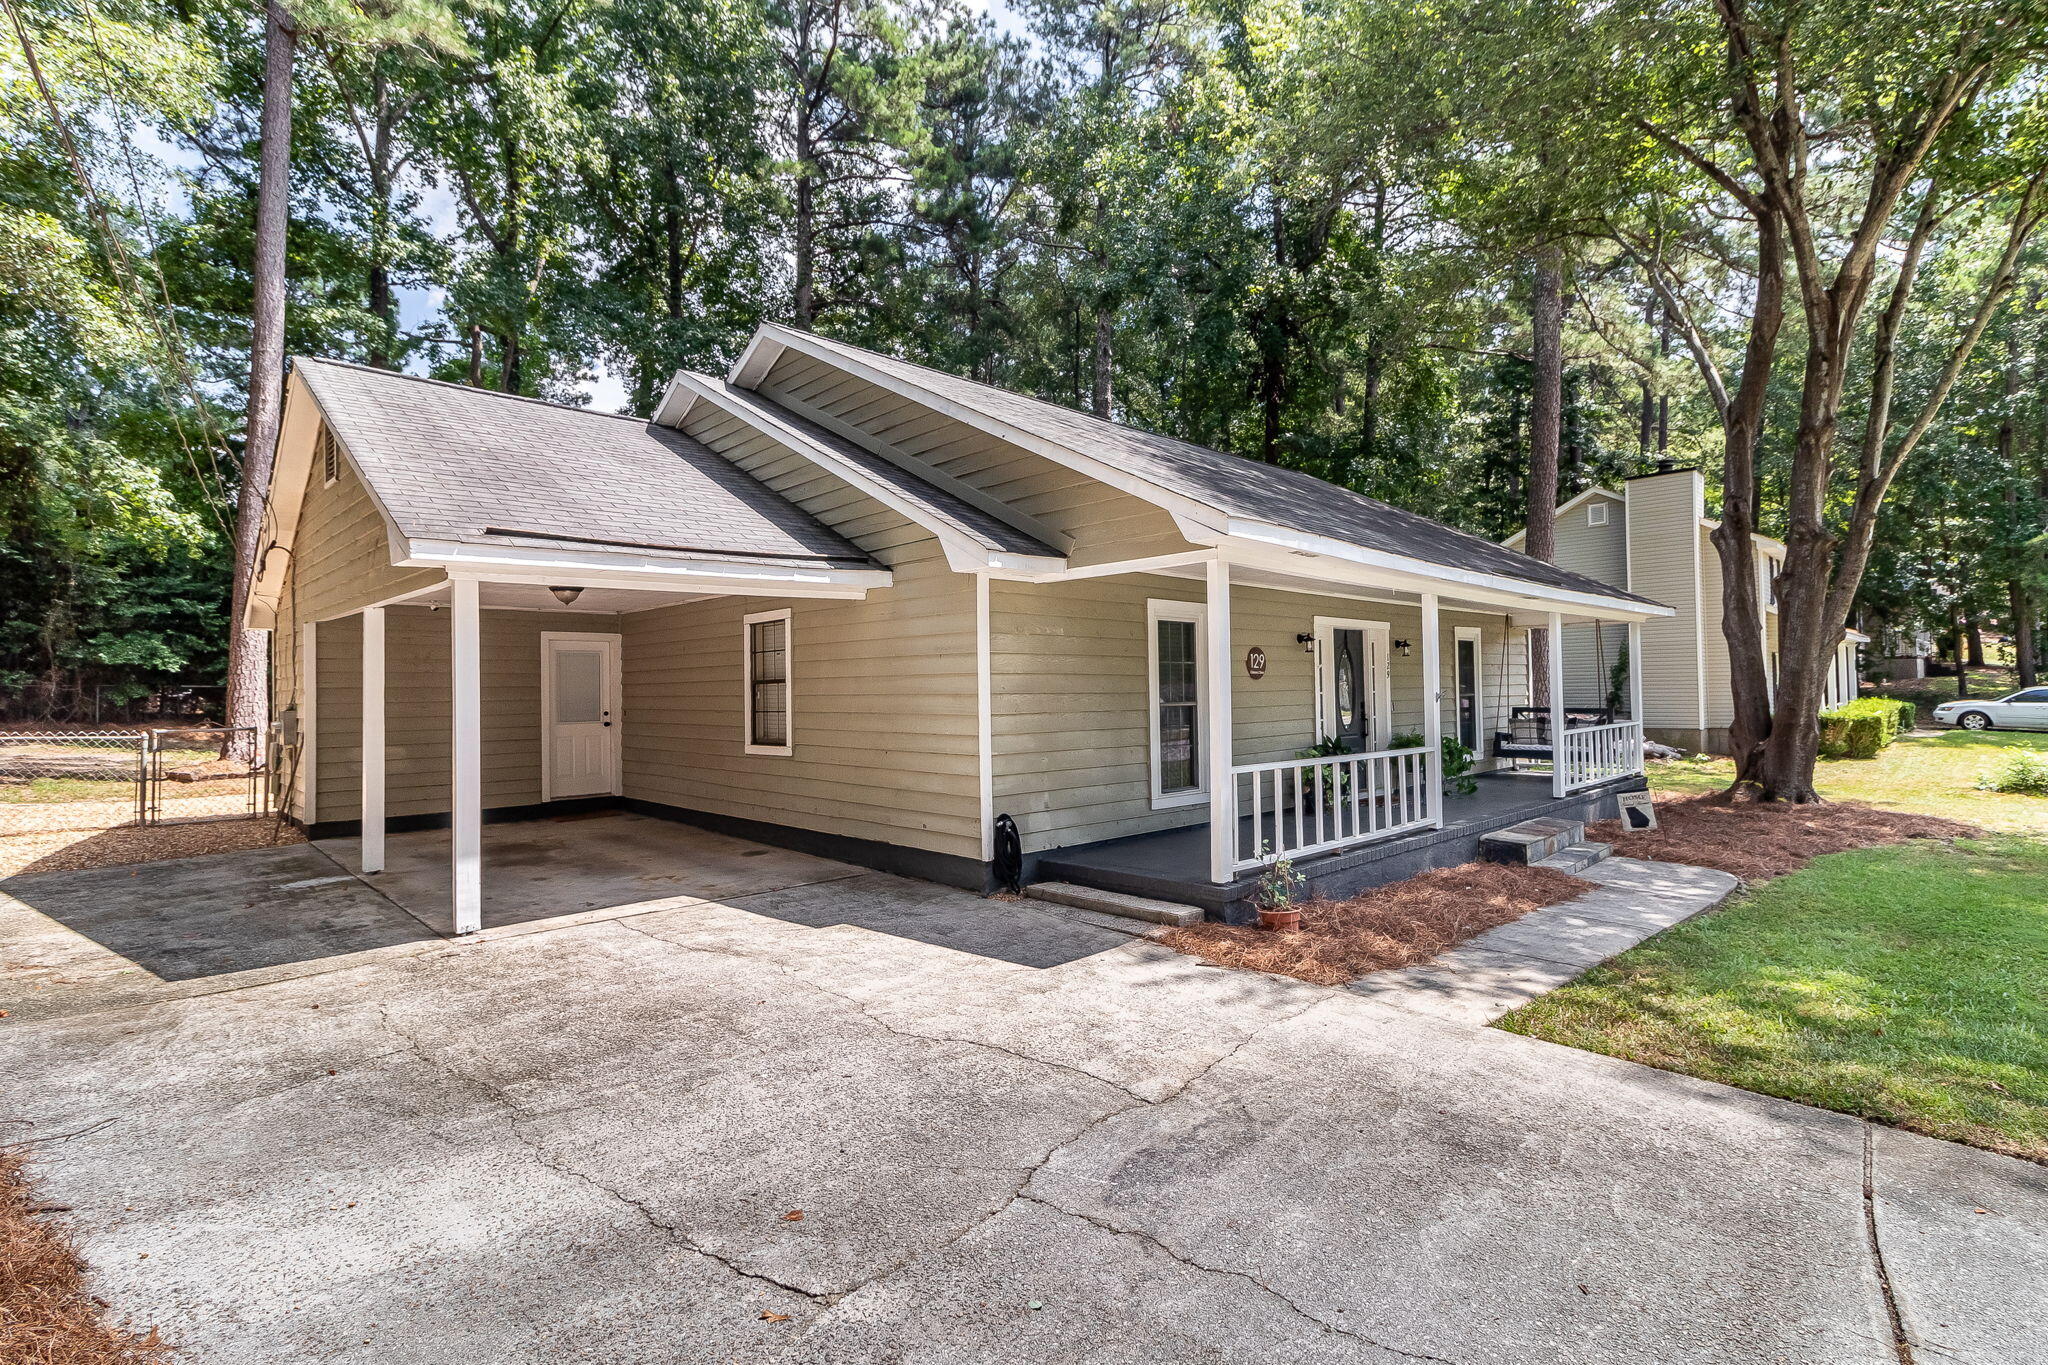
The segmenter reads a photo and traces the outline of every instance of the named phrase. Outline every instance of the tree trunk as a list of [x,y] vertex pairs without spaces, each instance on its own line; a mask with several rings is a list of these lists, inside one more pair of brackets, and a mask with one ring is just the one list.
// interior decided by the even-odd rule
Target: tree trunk
[[269,713],[267,632],[247,629],[244,618],[257,564],[282,402],[285,284],[295,32],[279,0],[269,0],[266,11],[257,203],[252,271],[252,320],[251,365],[235,533],[226,706],[227,725],[256,729],[259,737],[239,743],[237,757],[254,757]]
[[1960,699],[1969,697],[1969,672],[1967,658],[1967,625],[1959,616],[1954,627],[1954,652],[1957,674],[1956,697]]
[[2016,579],[2008,583],[2011,615],[2013,623],[2013,652],[2018,675],[2018,687],[2033,687],[2037,682],[2034,623],[2032,617],[2032,604],[2023,584]]
[[793,321],[798,330],[812,331],[814,317],[814,298],[813,261],[815,225],[814,187],[804,167],[800,167],[796,186],[794,231],[795,279],[793,302]]
[[1106,419],[1111,416],[1112,394],[1113,327],[1111,309],[1099,307],[1095,315],[1093,355],[1093,378],[1091,411],[1097,416]]
[[[1555,531],[1562,410],[1562,297],[1561,254],[1553,247],[1537,258],[1532,288],[1533,382],[1524,551],[1533,557],[1548,562],[1555,559]],[[1547,706],[1554,686],[1561,686],[1561,681],[1550,678],[1548,629],[1531,630],[1532,702]]]
[[504,393],[518,394],[522,392],[523,380],[523,359],[519,335],[516,331],[500,334],[501,356],[500,388]]
[[482,384],[483,360],[483,333],[480,325],[472,323],[468,330],[468,351],[469,365],[467,382],[470,387],[480,388]]
[[1967,618],[1965,625],[1965,637],[1967,649],[1967,667],[1983,667],[1986,663],[1981,624],[1976,618]]

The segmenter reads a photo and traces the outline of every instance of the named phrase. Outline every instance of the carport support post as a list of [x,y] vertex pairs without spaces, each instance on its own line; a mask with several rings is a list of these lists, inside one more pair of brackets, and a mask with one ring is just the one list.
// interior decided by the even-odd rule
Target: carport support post
[[1233,763],[1232,663],[1229,565],[1220,554],[1207,561],[1203,672],[1205,706],[1202,711],[1209,801],[1210,881],[1216,885],[1228,884],[1234,876],[1237,857],[1237,825]]
[[1439,599],[1433,592],[1420,595],[1424,705],[1425,766],[1428,776],[1427,811],[1431,824],[1439,829],[1443,826],[1442,711],[1443,692],[1441,674]]
[[1562,630],[1563,620],[1561,613],[1553,612],[1548,615],[1547,642],[1550,713],[1549,735],[1552,758],[1552,780],[1553,796],[1561,798],[1567,794],[1566,723]]
[[452,803],[452,855],[453,927],[456,934],[476,933],[481,927],[480,600],[480,585],[476,579],[451,579]]
[[362,613],[361,802],[360,870],[367,875],[383,870],[385,854],[385,786],[386,758],[385,695],[385,610],[380,606],[366,607]]

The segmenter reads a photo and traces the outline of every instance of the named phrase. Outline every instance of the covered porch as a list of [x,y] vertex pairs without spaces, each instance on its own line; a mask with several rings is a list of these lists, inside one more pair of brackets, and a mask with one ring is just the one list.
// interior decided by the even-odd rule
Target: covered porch
[[[1152,774],[1150,810],[1105,827],[1098,838],[1027,841],[1028,879],[1070,882],[1201,906],[1214,917],[1243,921],[1260,877],[1284,859],[1319,895],[1341,895],[1477,856],[1480,836],[1538,816],[1583,820],[1613,815],[1612,794],[1643,785],[1642,620],[1667,611],[1655,603],[1473,572],[1361,561],[1371,555],[1348,546],[1250,546],[1241,528],[1232,543],[1205,552],[1080,571],[1135,574],[1132,591],[1145,597]],[[1627,640],[1629,668],[1593,696],[1566,671],[1566,629],[1596,624]],[[1161,601],[1172,579],[1200,581],[1200,594]],[[1447,756],[1469,765],[1462,782]]]

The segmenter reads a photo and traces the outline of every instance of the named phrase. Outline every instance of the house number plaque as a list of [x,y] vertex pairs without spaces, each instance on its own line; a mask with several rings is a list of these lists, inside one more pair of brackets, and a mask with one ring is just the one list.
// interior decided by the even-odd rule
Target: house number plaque
[[1267,654],[1261,646],[1253,646],[1247,652],[1245,659],[1245,668],[1248,677],[1254,680],[1263,679],[1267,670]]

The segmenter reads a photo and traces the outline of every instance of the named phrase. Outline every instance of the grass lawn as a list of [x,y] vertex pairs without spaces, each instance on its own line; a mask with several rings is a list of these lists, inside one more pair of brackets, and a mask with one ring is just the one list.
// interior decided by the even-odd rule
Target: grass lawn
[[[1936,735],[1904,737],[1871,760],[1822,760],[1817,771],[1817,787],[1823,798],[1861,802],[1880,807],[1959,820],[2004,833],[2048,835],[2048,798],[1976,790],[1978,777],[2002,768],[2007,752],[2017,747],[2048,753],[2048,732],[1946,732]],[[1688,759],[1647,765],[1652,788],[1688,795],[1724,790],[1732,777],[1732,766],[1726,759]]]
[[1717,913],[1680,925],[1500,1021],[1508,1030],[1866,1117],[2036,1160],[2048,1160],[2048,876],[2048,842],[2008,837],[1948,844],[1914,843],[1832,855],[1747,893]]

